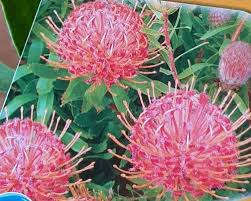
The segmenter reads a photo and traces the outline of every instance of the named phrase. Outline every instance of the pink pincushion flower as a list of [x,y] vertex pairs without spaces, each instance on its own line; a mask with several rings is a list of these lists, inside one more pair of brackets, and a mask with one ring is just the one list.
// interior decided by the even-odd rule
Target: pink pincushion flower
[[211,9],[210,9],[208,17],[209,24],[214,27],[218,27],[223,25],[227,23],[231,20],[232,16],[232,14],[229,10],[220,8],[213,8]]
[[[125,149],[131,154],[130,158],[125,155],[121,156],[115,153],[111,150],[107,150],[113,155],[130,163],[132,167],[127,171],[122,169],[115,165],[116,169],[122,172],[121,176],[130,179],[140,178],[145,180],[145,183],[132,186],[137,189],[157,187],[161,187],[162,191],[158,194],[158,199],[167,192],[171,192],[173,199],[177,200],[182,197],[187,200],[200,197],[207,193],[217,198],[227,199],[228,198],[216,194],[214,189],[225,189],[243,192],[246,189],[238,189],[232,188],[226,185],[227,182],[242,183],[248,183],[248,181],[239,181],[238,178],[247,178],[251,174],[243,175],[238,175],[237,171],[238,167],[250,165],[248,155],[244,156],[240,156],[239,146],[243,146],[251,141],[249,140],[239,143],[234,131],[247,120],[251,116],[248,110],[239,120],[233,123],[230,119],[231,114],[227,116],[224,113],[232,102],[233,98],[229,92],[220,105],[216,105],[215,102],[220,92],[220,88],[217,92],[211,104],[210,98],[204,93],[198,93],[191,89],[180,90],[176,89],[174,92],[169,92],[161,98],[151,100],[149,95],[150,104],[147,108],[144,104],[141,93],[139,93],[141,102],[143,107],[143,111],[138,118],[134,117],[126,103],[125,104],[130,117],[134,120],[134,124],[128,123],[132,120],[127,120],[124,114],[118,116],[121,121],[130,131],[130,137],[122,130],[123,135],[129,141],[129,145],[125,146],[120,142],[111,134],[108,135],[116,144]],[[246,131],[239,135],[243,135]]]
[[[87,82],[95,83],[99,84],[103,82],[109,87],[110,85],[115,84],[121,79],[131,78],[136,75],[137,71],[148,57],[148,43],[145,34],[141,32],[143,26],[143,22],[139,15],[132,9],[125,5],[111,1],[100,0],[98,1],[85,3],[75,8],[70,14],[64,22],[62,27],[59,31],[54,29],[58,36],[57,42],[54,43],[46,39],[48,47],[54,50],[61,59],[61,67],[67,68],[70,73],[76,77],[83,76],[88,78]],[[53,27],[53,22],[51,22],[51,27]]]
[[238,41],[230,43],[227,47],[226,47],[221,56],[219,66],[219,74],[220,80],[222,83],[226,88],[234,88],[239,87],[247,82],[251,75],[251,45],[247,43],[239,41]]
[[[170,93],[149,105],[145,111],[138,118],[131,130],[131,139],[138,144],[130,144],[128,147],[132,155],[133,166],[132,170],[144,172],[143,178],[150,182],[154,185],[163,186],[166,191],[171,191],[174,197],[181,197],[185,191],[196,197],[203,195],[206,189],[222,188],[225,182],[219,179],[231,179],[236,169],[236,166],[227,166],[238,161],[238,151],[235,145],[237,140],[231,131],[231,121],[224,115],[219,107],[209,103],[209,97],[205,94],[197,94],[193,91],[178,91],[178,94]],[[227,135],[224,140],[220,140],[224,135]],[[223,156],[232,156],[225,158]]]
[[[72,146],[67,146],[62,143],[58,137],[44,125],[38,122],[35,122],[30,119],[22,119],[16,118],[12,120],[7,120],[4,124],[0,126],[0,157],[1,161],[0,170],[0,193],[11,191],[23,193],[29,197],[34,201],[55,201],[63,197],[63,196],[67,191],[70,177],[75,174],[75,168],[77,164],[71,159],[70,155],[65,152]],[[83,153],[83,149],[75,158],[76,159]],[[94,166],[91,164],[90,166],[84,169],[89,169]]]

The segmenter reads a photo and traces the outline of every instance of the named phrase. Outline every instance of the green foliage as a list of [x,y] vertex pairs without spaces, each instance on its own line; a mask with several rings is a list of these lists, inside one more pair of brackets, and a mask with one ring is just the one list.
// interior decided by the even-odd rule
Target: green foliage
[[[160,50],[160,57],[149,62],[149,66],[164,61],[160,66],[156,67],[157,74],[147,76],[139,74],[130,80],[120,80],[121,84],[127,86],[127,88],[115,85],[108,88],[103,83],[99,85],[85,83],[85,79],[81,77],[71,80],[63,79],[71,75],[66,70],[53,67],[41,60],[40,55],[49,55],[49,59],[57,61],[57,57],[53,52],[46,49],[41,37],[40,32],[44,33],[49,39],[56,41],[56,36],[44,22],[44,16],[55,16],[52,11],[56,9],[61,17],[65,18],[71,9],[67,0],[49,0],[43,2],[38,17],[32,31],[32,35],[26,48],[23,59],[28,62],[20,66],[16,72],[7,103],[9,115],[13,117],[19,115],[18,109],[23,105],[27,111],[32,103],[36,106],[36,119],[41,122],[44,117],[44,112],[47,111],[46,123],[54,110],[64,121],[71,119],[72,123],[68,131],[62,140],[65,144],[70,142],[76,132],[80,132],[81,136],[72,149],[72,153],[79,152],[82,146],[93,148],[85,157],[86,160],[94,160],[97,165],[89,176],[94,180],[87,186],[96,191],[101,190],[107,195],[112,187],[114,192],[114,200],[154,200],[160,189],[136,191],[132,189],[127,181],[122,180],[117,171],[111,166],[120,162],[112,158],[107,149],[122,152],[106,135],[110,132],[122,142],[127,143],[120,131],[125,128],[116,117],[120,113],[128,113],[125,106],[125,101],[129,104],[132,112],[137,117],[142,110],[137,93],[138,89],[142,91],[143,97],[147,105],[147,92],[151,91],[150,95],[153,96],[152,89],[154,85],[155,97],[160,97],[167,92],[167,81],[174,83],[169,66],[168,50],[164,49]],[[203,90],[204,84],[207,83],[209,94],[214,94],[216,90],[219,58],[221,53],[229,42],[230,37],[237,25],[236,21],[229,25],[214,29],[210,28],[206,19],[207,12],[201,8],[191,10],[183,7],[177,10],[173,10],[170,16],[170,34],[179,78],[183,84],[196,76],[195,88],[199,91]],[[158,13],[158,18],[151,28],[145,27],[142,31],[147,35],[149,42],[149,50],[162,47],[164,36],[159,30],[163,25],[162,15]],[[239,110],[232,118],[237,119],[249,106],[248,87],[244,86],[240,89],[235,91],[236,95],[234,101],[240,104]],[[7,78],[9,83],[13,72],[7,68],[3,68]],[[245,34],[241,34],[240,38],[251,43],[251,40]],[[212,196],[206,195],[200,201],[213,200]],[[244,27],[244,32],[250,33],[250,23]],[[8,85],[3,83],[4,81],[0,72],[0,87]],[[171,200],[171,196],[167,193],[162,200]],[[228,191],[219,192],[236,197]],[[148,22],[149,18],[145,17],[143,21]],[[2,112],[1,119],[6,116]],[[129,165],[121,162],[124,167]],[[143,5],[139,4],[138,11]],[[55,17],[55,23],[59,24]],[[131,6],[133,1],[129,1]],[[59,131],[63,128],[59,126]]]
[[14,71],[12,69],[5,65],[0,63],[0,77],[1,75],[0,84],[0,91],[5,92],[7,92],[11,83],[14,73]]

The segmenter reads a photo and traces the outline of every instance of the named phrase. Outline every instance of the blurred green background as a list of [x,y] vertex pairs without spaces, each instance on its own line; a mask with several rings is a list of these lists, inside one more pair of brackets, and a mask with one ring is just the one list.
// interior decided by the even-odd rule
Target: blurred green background
[[21,54],[21,53],[23,49],[31,27],[33,21],[40,3],[40,0],[1,0],[0,2],[1,2],[4,12],[5,17],[8,23],[9,29],[12,36],[12,38],[18,53]]

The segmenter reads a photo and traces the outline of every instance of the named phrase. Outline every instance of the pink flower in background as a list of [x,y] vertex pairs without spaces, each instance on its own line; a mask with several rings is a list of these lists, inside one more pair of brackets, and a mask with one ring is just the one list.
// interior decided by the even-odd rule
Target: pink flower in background
[[247,82],[251,75],[251,45],[247,43],[239,41],[237,41],[229,44],[224,50],[221,56],[219,66],[219,77],[221,82],[224,87],[229,88],[234,88],[239,87]]
[[[82,4],[74,9],[63,23],[62,29],[53,31],[57,32],[58,38],[56,43],[49,41],[46,39],[48,47],[54,50],[61,60],[62,63],[57,65],[67,69],[69,72],[76,77],[81,76],[87,77],[87,82],[95,83],[99,84],[103,82],[109,87],[110,85],[115,84],[121,79],[131,78],[136,75],[137,71],[143,64],[148,55],[148,42],[145,34],[141,32],[144,23],[138,13],[126,5],[125,5],[111,1],[96,1]],[[53,27],[53,22],[51,22],[51,27]]]
[[209,11],[208,18],[209,24],[214,27],[222,26],[223,25],[227,23],[231,20],[232,16],[232,12],[226,9],[218,8],[211,8]]
[[[0,170],[0,193],[12,191],[23,193],[35,201],[55,201],[63,197],[68,192],[69,179],[74,175],[78,173],[75,169],[79,162],[74,162],[83,152],[81,151],[76,155],[75,160],[71,160],[70,154],[66,153],[71,146],[65,146],[55,134],[42,124],[28,119],[19,119],[17,118],[12,120],[7,120],[4,124],[0,126],[0,157],[1,161]],[[93,167],[93,164],[90,165],[79,171],[87,170]]]

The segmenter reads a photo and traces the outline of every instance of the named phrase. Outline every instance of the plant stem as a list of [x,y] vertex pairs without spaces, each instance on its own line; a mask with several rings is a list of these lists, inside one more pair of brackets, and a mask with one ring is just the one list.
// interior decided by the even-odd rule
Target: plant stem
[[249,16],[244,16],[242,20],[240,22],[236,30],[231,39],[232,42],[236,41],[238,38],[241,32],[248,17]]
[[164,21],[164,30],[165,42],[167,47],[169,60],[170,65],[170,69],[172,72],[172,74],[174,78],[175,82],[177,82],[177,85],[180,86],[180,80],[179,80],[176,68],[175,63],[173,52],[171,45],[171,43],[170,36],[168,30],[169,32],[169,20],[168,22],[169,17],[167,12],[165,12],[163,13]]

